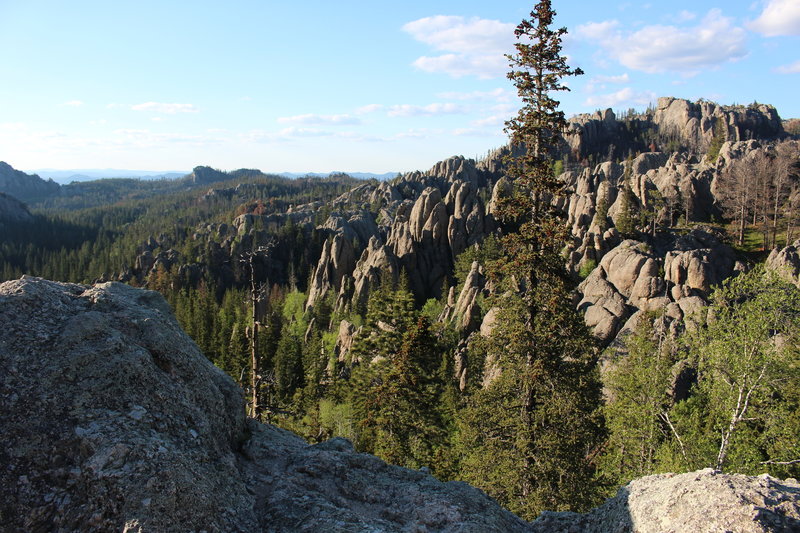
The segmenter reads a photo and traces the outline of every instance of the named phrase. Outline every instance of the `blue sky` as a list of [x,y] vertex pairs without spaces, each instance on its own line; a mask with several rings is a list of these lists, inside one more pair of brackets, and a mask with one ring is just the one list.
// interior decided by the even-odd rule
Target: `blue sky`
[[[518,107],[513,88],[505,78],[504,52],[512,50],[514,26],[532,9],[534,1],[437,0],[393,2],[351,0],[291,2],[281,1],[72,1],[0,0],[0,159],[19,169],[122,168],[149,170],[187,170],[199,164],[228,169],[247,167],[271,171],[403,171],[427,168],[450,155],[480,156],[504,143],[503,123]],[[586,75],[568,80],[572,90],[561,99],[567,115],[609,107],[642,109],[661,96],[704,98],[726,104],[760,102],[774,104],[783,118],[800,117],[800,0],[631,2],[554,1],[558,25],[569,28],[563,51]]]

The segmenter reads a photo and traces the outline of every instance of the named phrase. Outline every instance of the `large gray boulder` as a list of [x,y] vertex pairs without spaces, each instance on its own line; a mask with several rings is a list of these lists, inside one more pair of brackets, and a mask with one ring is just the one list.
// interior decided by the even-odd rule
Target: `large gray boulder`
[[193,342],[182,332],[161,295],[116,283],[92,286],[58,283],[26,277],[0,285],[0,428],[0,531],[115,531],[300,532],[305,531],[398,532],[415,531],[458,532],[529,531],[529,524],[504,510],[482,492],[463,483],[440,483],[427,473],[391,466],[370,455],[356,453],[344,438],[311,447],[293,434],[245,418],[243,393],[233,381],[204,358]]
[[243,394],[232,380],[206,360],[179,327],[161,295],[115,283],[90,286],[57,283],[26,277],[0,285],[0,390],[0,432],[4,440],[0,458],[0,531],[94,531],[223,530],[232,531],[254,529],[257,523],[250,496],[236,466],[236,449],[246,437]]
[[534,531],[545,533],[665,533],[670,532],[715,533],[729,532],[746,533],[800,531],[800,484],[792,479],[784,481],[765,475],[755,477],[736,474],[724,474],[707,469],[683,474],[659,474],[634,480],[601,506],[584,515],[572,513],[544,513],[533,523]]

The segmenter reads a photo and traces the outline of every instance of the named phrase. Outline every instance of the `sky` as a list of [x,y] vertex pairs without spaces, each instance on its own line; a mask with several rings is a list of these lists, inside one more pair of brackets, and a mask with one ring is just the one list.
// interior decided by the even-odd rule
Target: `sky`
[[[515,90],[505,75],[509,65],[503,54],[513,52],[515,26],[530,13],[535,1],[436,0],[242,1],[93,1],[0,0],[0,159],[19,169],[121,168],[147,170],[188,170],[200,164],[220,169],[257,168],[267,172],[399,172],[425,169],[454,154],[478,159],[506,142],[503,125],[519,108]],[[800,117],[800,0],[553,1],[557,26],[567,28],[563,51],[572,67],[580,67],[586,74],[566,80],[572,91],[559,94],[563,110],[569,115],[609,108],[642,110],[662,96],[712,100],[724,104],[770,103],[783,118]]]

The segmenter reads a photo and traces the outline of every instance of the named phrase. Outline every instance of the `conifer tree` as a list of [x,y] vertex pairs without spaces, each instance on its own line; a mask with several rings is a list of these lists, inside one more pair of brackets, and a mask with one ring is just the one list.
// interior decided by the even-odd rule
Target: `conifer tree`
[[561,53],[561,40],[567,29],[551,30],[554,14],[549,0],[542,0],[536,5],[529,20],[523,20],[515,31],[517,53],[509,57],[512,70],[507,76],[513,81],[524,104],[516,116],[505,124],[512,146],[508,172],[514,190],[501,204],[501,218],[510,232],[502,238],[505,257],[488,270],[496,285],[509,291],[493,303],[501,309],[498,324],[489,340],[501,375],[473,394],[461,415],[462,477],[488,491],[503,504],[524,517],[533,518],[543,509],[581,509],[592,503],[591,484],[593,469],[591,458],[602,437],[599,411],[600,389],[595,367],[595,352],[591,338],[571,302],[571,281],[560,253],[568,236],[567,224],[554,208],[554,198],[562,194],[562,185],[551,169],[551,154],[557,147],[567,123],[551,93],[569,89],[560,82],[563,77],[583,74],[579,69],[570,69]]

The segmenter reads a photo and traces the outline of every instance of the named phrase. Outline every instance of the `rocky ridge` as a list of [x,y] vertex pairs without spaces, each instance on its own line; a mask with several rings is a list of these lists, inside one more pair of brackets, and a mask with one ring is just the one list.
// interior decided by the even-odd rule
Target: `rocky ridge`
[[56,194],[60,191],[60,185],[51,180],[44,180],[35,174],[30,175],[15,169],[5,162],[0,161],[0,192],[4,192],[24,201],[39,199]]
[[632,482],[604,505],[588,514],[546,513],[530,524],[501,509],[481,491],[459,482],[440,483],[426,472],[391,466],[370,455],[356,453],[348,441],[338,438],[312,446],[283,430],[245,418],[242,392],[230,379],[208,362],[180,329],[160,294],[113,283],[86,286],[25,278],[0,284],[0,363],[6,371],[0,375],[0,428],[5,440],[0,457],[0,529],[35,531],[226,531],[475,532],[554,531],[624,532],[673,531],[784,531],[797,529],[800,518],[800,486],[793,480],[727,475],[706,471],[687,474],[651,476]]

